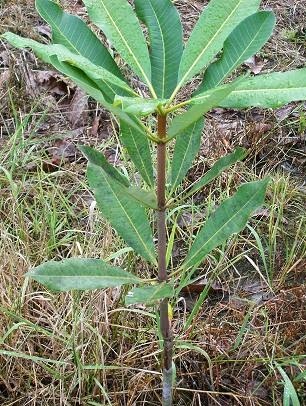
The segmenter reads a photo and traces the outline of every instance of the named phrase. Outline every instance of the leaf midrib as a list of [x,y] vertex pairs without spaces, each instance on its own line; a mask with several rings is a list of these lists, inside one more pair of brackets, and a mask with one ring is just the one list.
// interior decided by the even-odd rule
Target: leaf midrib
[[104,5],[103,1],[101,0],[99,0],[102,5],[103,8],[112,22],[113,26],[116,30],[122,40],[129,51],[134,60],[134,61],[140,70],[148,86],[151,91],[153,90],[152,96],[155,98],[157,98],[157,97],[153,89],[151,83],[142,67],[139,63],[132,50],[125,39],[121,32],[116,23],[113,19],[107,8]]
[[[48,17],[50,21],[51,19],[54,26],[55,26],[57,30],[66,40],[74,50],[77,55],[82,56],[83,56],[81,53],[70,40],[60,28],[60,26],[53,20],[52,19],[52,16],[46,10],[46,14]],[[113,85],[102,79],[101,80],[114,94],[116,93],[114,89],[110,86]],[[61,10],[60,9],[61,16],[65,13]],[[123,89],[127,90],[129,89],[122,86]],[[106,70],[105,68],[101,67],[101,68]],[[118,85],[117,85],[118,87],[120,86]]]
[[[257,39],[260,36],[261,32],[260,32],[262,28],[266,23],[268,16],[267,18],[266,16],[265,21],[263,21],[258,31],[253,38],[246,49],[243,51],[237,59],[240,61],[244,54],[246,54],[249,49]],[[223,77],[214,85],[217,86],[228,76],[228,74],[232,72],[232,71],[240,62],[232,64],[232,67],[226,71],[226,73],[223,72]]]
[[[269,88],[253,89],[251,88],[249,89],[233,90],[230,95],[237,93],[250,92],[255,92],[274,91],[282,91],[291,90],[295,91],[303,89],[306,89],[306,85],[302,87],[295,87]],[[227,95],[226,98],[228,97]]]
[[165,81],[166,63],[166,54],[165,43],[162,29],[157,15],[150,0],[148,0],[150,4],[152,11],[156,19],[157,25],[158,25],[162,40],[163,55],[164,57],[162,61],[163,66],[162,67],[162,73],[163,71],[162,80],[162,94],[161,98],[164,98],[165,90]]
[[[139,156],[140,156],[142,167],[144,171],[145,172],[147,177],[147,181],[149,182],[149,186],[153,187],[152,183],[150,174],[149,174],[142,158],[142,156],[138,147],[137,143],[135,142],[135,138],[131,136],[130,138],[132,141],[137,151]],[[129,127],[128,129],[131,135],[132,131],[130,127]]]
[[196,121],[193,126],[191,134],[189,138],[188,144],[186,149],[185,150],[183,157],[182,161],[181,159],[181,164],[177,173],[177,177],[176,175],[170,194],[171,196],[177,186],[177,184],[176,183],[180,173],[181,169],[183,165],[184,160],[186,156],[190,146],[192,144],[192,140],[194,132],[195,126],[196,126],[198,121]]
[[[115,192],[112,186],[109,182],[106,175],[104,174],[102,169],[98,167],[97,167],[102,173],[105,180],[108,185],[112,191],[115,198],[119,205],[122,209],[129,221],[129,222],[136,233],[143,246],[154,264],[156,264],[156,260],[154,256],[152,256],[152,254],[147,247],[144,241],[138,231],[135,227],[133,222],[129,215],[125,209],[122,205]],[[95,166],[97,165],[91,164]]]
[[194,67],[202,57],[204,53],[211,44],[213,41],[219,34],[223,29],[223,28],[227,23],[235,12],[239,7],[240,5],[244,0],[240,0],[239,2],[229,15],[227,18],[221,25],[217,31],[210,40],[202,51],[195,60],[194,62],[187,71],[181,79],[176,88],[177,89],[179,89],[183,84],[186,78],[192,70]]
[[135,276],[135,279],[132,276],[132,278],[125,276],[113,276],[109,275],[105,276],[101,276],[83,275],[41,275],[33,273],[34,274],[28,276],[35,278],[48,278],[46,279],[55,278],[76,278],[80,279],[81,278],[92,279],[96,278],[103,279],[111,279],[132,280],[138,280],[140,279]]

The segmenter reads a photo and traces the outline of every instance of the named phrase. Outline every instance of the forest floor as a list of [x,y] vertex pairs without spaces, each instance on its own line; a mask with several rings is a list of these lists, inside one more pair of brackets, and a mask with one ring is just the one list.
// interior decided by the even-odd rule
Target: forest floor
[[[149,276],[151,270],[127,248],[97,211],[85,178],[86,163],[76,145],[85,143],[100,148],[114,165],[137,179],[134,168],[118,142],[117,125],[113,118],[66,79],[36,59],[30,52],[15,50],[0,40],[0,379],[0,405],[23,405],[100,405],[160,405],[161,385],[159,341],[156,335],[156,315],[153,308],[144,306],[124,308],[125,288],[79,293],[52,293],[24,277],[28,269],[46,260],[80,256],[103,258]],[[186,253],[185,242],[205,220],[205,201],[218,202],[233,192],[241,182],[269,176],[270,180],[265,204],[251,219],[247,228],[209,256],[201,266],[202,286],[207,287],[207,295],[200,312],[186,332],[181,327],[199,298],[199,289],[185,291],[174,305],[173,327],[176,339],[175,363],[177,374],[174,405],[244,405],[289,405],[283,392],[298,396],[301,406],[306,400],[306,305],[306,239],[306,198],[306,103],[293,103],[276,110],[250,109],[246,111],[215,109],[208,115],[200,153],[188,175],[185,187],[206,172],[217,159],[241,145],[249,150],[247,159],[224,173],[180,213],[169,217],[169,229],[177,222],[176,237],[172,261],[176,264]],[[254,74],[304,67],[306,62],[305,0],[271,0],[262,2],[262,8],[275,10],[277,25],[272,38],[258,55],[247,62],[243,69],[250,69]],[[32,0],[2,0],[0,7],[0,33],[10,31],[45,42],[49,40],[50,30],[36,13]],[[175,1],[181,14],[187,38],[206,1]],[[81,1],[67,0],[61,2],[67,10],[87,18]]]

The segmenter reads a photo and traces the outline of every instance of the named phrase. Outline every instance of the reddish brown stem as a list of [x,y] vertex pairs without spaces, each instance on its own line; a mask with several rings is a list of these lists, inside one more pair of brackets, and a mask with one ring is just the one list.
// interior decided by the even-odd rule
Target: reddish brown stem
[[[158,278],[161,283],[167,281],[166,256],[167,237],[166,234],[166,199],[165,195],[166,183],[166,145],[163,141],[157,144],[157,195],[158,211],[157,215],[158,241]],[[163,299],[160,304],[160,326],[164,342],[163,361],[163,405],[172,405],[172,359],[173,345],[172,334],[168,311],[168,299]],[[166,116],[158,115],[158,137],[162,140],[166,138],[166,126],[167,120]]]

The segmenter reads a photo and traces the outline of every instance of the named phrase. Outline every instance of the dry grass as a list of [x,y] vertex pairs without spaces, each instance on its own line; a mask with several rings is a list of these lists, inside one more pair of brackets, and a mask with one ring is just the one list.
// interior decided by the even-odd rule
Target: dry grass
[[[2,43],[0,72],[9,71],[9,79],[3,86],[4,92],[0,99],[1,110],[0,167],[0,208],[1,234],[0,255],[0,404],[5,405],[114,405],[159,405],[161,380],[159,358],[160,347],[156,330],[156,309],[143,307],[124,308],[124,289],[111,289],[89,293],[52,294],[23,276],[30,267],[48,259],[79,256],[108,258],[148,277],[151,271],[133,253],[122,250],[117,257],[111,255],[125,246],[96,211],[84,178],[85,163],[76,151],[73,159],[65,159],[55,171],[49,171],[55,139],[63,139],[73,146],[79,143],[103,144],[103,149],[117,165],[132,173],[133,168],[111,134],[112,124],[108,116],[93,104],[88,106],[87,124],[79,130],[72,127],[67,114],[67,106],[59,96],[51,96],[45,89],[39,97],[28,91],[28,74],[44,68],[30,54],[9,50]],[[265,112],[254,110],[244,113],[216,111],[210,116],[201,153],[185,182],[192,182],[204,172],[215,158],[231,150],[235,144],[245,145],[251,150],[248,161],[230,170],[195,199],[178,219],[175,214],[169,220],[169,226],[178,221],[173,257],[174,266],[185,256],[186,242],[205,219],[205,214],[236,189],[239,183],[269,174],[272,180],[268,190],[266,207],[250,220],[251,227],[208,256],[200,271],[206,289],[199,297],[199,292],[185,292],[174,305],[173,327],[176,337],[175,361],[177,372],[176,405],[240,405],[247,406],[282,405],[283,387],[276,363],[283,366],[299,394],[302,403],[306,400],[303,380],[294,380],[305,367],[306,355],[304,324],[306,320],[305,301],[306,231],[303,146],[305,106],[295,103],[287,111]],[[276,34],[259,56],[266,60],[265,69],[281,70],[305,65],[305,42],[301,43],[305,0],[295,1],[265,2],[264,6],[274,8],[279,18]],[[39,25],[32,1],[10,2],[2,4],[3,30],[11,29],[25,35],[36,36],[35,26]],[[181,0],[177,3],[186,20],[185,31],[187,36],[204,3]],[[199,299],[204,301],[188,329],[184,329],[185,321]],[[102,113],[97,132],[93,136],[89,129]],[[68,1],[70,8],[80,10],[76,1]]]

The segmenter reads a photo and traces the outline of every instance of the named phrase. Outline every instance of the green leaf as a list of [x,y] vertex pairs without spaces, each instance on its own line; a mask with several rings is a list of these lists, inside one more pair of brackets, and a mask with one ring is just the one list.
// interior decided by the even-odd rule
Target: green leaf
[[130,114],[138,116],[146,116],[157,111],[159,106],[160,107],[165,104],[168,100],[156,99],[147,99],[139,97],[125,97],[117,95],[114,100],[114,106],[121,106],[122,110]]
[[188,193],[188,197],[201,189],[208,184],[213,180],[219,176],[223,171],[235,163],[244,159],[247,154],[247,152],[244,148],[238,147],[235,150],[235,151],[219,159],[207,173],[194,185]]
[[169,298],[173,297],[174,293],[174,288],[172,284],[168,283],[159,283],[153,286],[138,287],[133,289],[134,290],[129,291],[125,299],[125,304],[128,305],[139,303],[154,304],[155,302],[165,298]]
[[275,25],[275,15],[269,11],[260,11],[248,17],[239,24],[229,36],[224,43],[223,52],[221,58],[209,66],[205,72],[202,84],[196,92],[199,93],[211,88],[215,87],[221,84],[226,77],[231,73],[240,65],[249,58],[258,52],[267,41],[271,35]]
[[49,63],[52,56],[56,56],[60,62],[66,62],[75,67],[85,72],[88,77],[97,84],[101,83],[102,89],[106,81],[110,86],[113,85],[116,89],[120,88],[123,92],[125,94],[135,95],[134,91],[123,81],[107,70],[100,66],[95,65],[83,56],[75,54],[62,45],[57,44],[53,45],[46,45],[27,38],[20,37],[12,33],[7,32],[1,36],[9,42],[9,43],[18,48],[29,48],[43,60]]
[[[152,86],[150,81],[151,77],[151,65],[148,51],[145,39],[138,20],[135,15],[132,8],[126,0],[84,0],[90,19],[101,29],[117,50],[138,76],[144,80],[151,90]],[[155,95],[154,91],[152,95]]]
[[222,49],[224,41],[237,25],[247,17],[256,12],[260,4],[260,0],[211,0],[208,5],[204,10],[192,32],[182,56],[179,72],[179,83],[177,88],[179,88],[190,79],[208,65],[218,52]]
[[144,180],[150,187],[154,187],[153,168],[152,159],[149,142],[147,136],[143,131],[134,129],[122,121],[120,123],[120,137],[124,146],[125,146],[133,162]]
[[138,277],[125,271],[118,267],[113,266],[99,259],[70,258],[60,261],[50,261],[42,264],[28,272],[26,275],[50,289],[57,291],[82,290],[88,290],[112,287],[142,282]]
[[183,38],[182,27],[179,15],[172,1],[168,0],[135,0],[135,7],[137,15],[148,27],[150,44],[150,55],[152,70],[152,84],[158,98],[169,98],[177,83],[178,71],[183,49]]
[[220,106],[230,108],[262,107],[269,108],[276,108],[291,102],[306,100],[306,68],[302,68],[285,72],[278,72],[260,75],[242,81],[233,92],[220,102]]
[[45,58],[45,62],[52,64],[57,70],[70,78],[77,85],[82,89],[89,95],[114,114],[127,122],[132,126],[139,128],[136,122],[120,109],[113,107],[105,98],[108,94],[111,98],[114,90],[112,86],[105,82],[105,86],[102,91],[97,84],[91,79],[80,69],[73,66],[66,62],[60,62],[56,56],[50,56],[50,58]]
[[192,124],[176,137],[176,141],[175,145],[171,171],[171,195],[173,192],[183,179],[186,174],[199,150],[200,146],[202,132],[204,124],[204,119],[202,116],[200,119]]
[[97,204],[103,215],[111,224],[115,228],[118,233],[127,243],[131,247],[144,258],[150,262],[156,265],[155,249],[154,247],[152,233],[145,209],[132,197],[127,192],[127,188],[112,178],[99,166],[89,163],[87,171],[88,180],[91,188],[93,189]]
[[157,210],[157,203],[156,196],[153,190],[149,192],[134,186],[130,186],[129,180],[122,174],[112,165],[110,164],[102,153],[88,146],[79,146],[79,148],[83,153],[90,163],[99,167],[110,177],[115,181],[119,182],[124,188],[124,192],[139,202],[143,205]]
[[59,61],[56,56],[51,56],[50,59],[46,58],[46,62],[51,64],[58,70],[64,74],[70,77],[76,84],[108,110],[115,116],[117,116],[120,120],[120,121],[125,123],[137,132],[143,132],[143,128],[138,124],[137,120],[133,119],[127,114],[119,108],[115,107],[104,99],[104,96],[100,89],[98,89],[96,83],[91,80],[83,71],[73,66],[68,63]]
[[257,208],[263,204],[268,180],[266,180],[243,184],[233,196],[224,201],[208,219],[197,235],[195,240],[190,249],[186,258],[181,267],[187,269],[191,267],[195,269],[212,250],[227,240],[232,234],[240,232],[245,226],[250,216]]
[[[237,87],[241,80],[239,79],[234,82],[214,89],[197,96],[199,104],[194,105],[189,109],[180,115],[175,117],[172,121],[169,128],[168,133],[168,139],[171,139],[175,137],[179,134],[183,132],[189,127],[196,122],[205,114],[213,108],[220,104],[223,99],[227,96]],[[197,100],[195,98],[191,100]]]
[[52,65],[60,72],[67,76],[71,79],[82,89],[89,95],[102,104],[106,103],[103,92],[101,90],[94,81],[87,76],[82,70],[73,66],[66,62],[60,62],[57,57],[54,55],[47,58],[48,57],[43,58],[44,61]]
[[135,186],[130,186],[130,187],[126,189],[126,193],[130,196],[132,197],[144,206],[156,210],[158,209],[157,202],[157,198],[155,193],[154,190],[147,191],[143,189],[139,188]]
[[36,8],[41,16],[52,28],[52,41],[56,44],[62,44],[72,52],[83,56],[94,64],[104,68],[122,79],[124,79],[118,67],[107,49],[93,32],[89,28],[83,20],[76,16],[64,12],[54,1],[46,0],[35,0]]
[[103,153],[85,145],[81,146],[78,147],[88,160],[91,163],[100,167],[110,176],[126,187],[130,187],[130,183],[126,176],[125,176],[118,171],[115,167],[108,162]]

